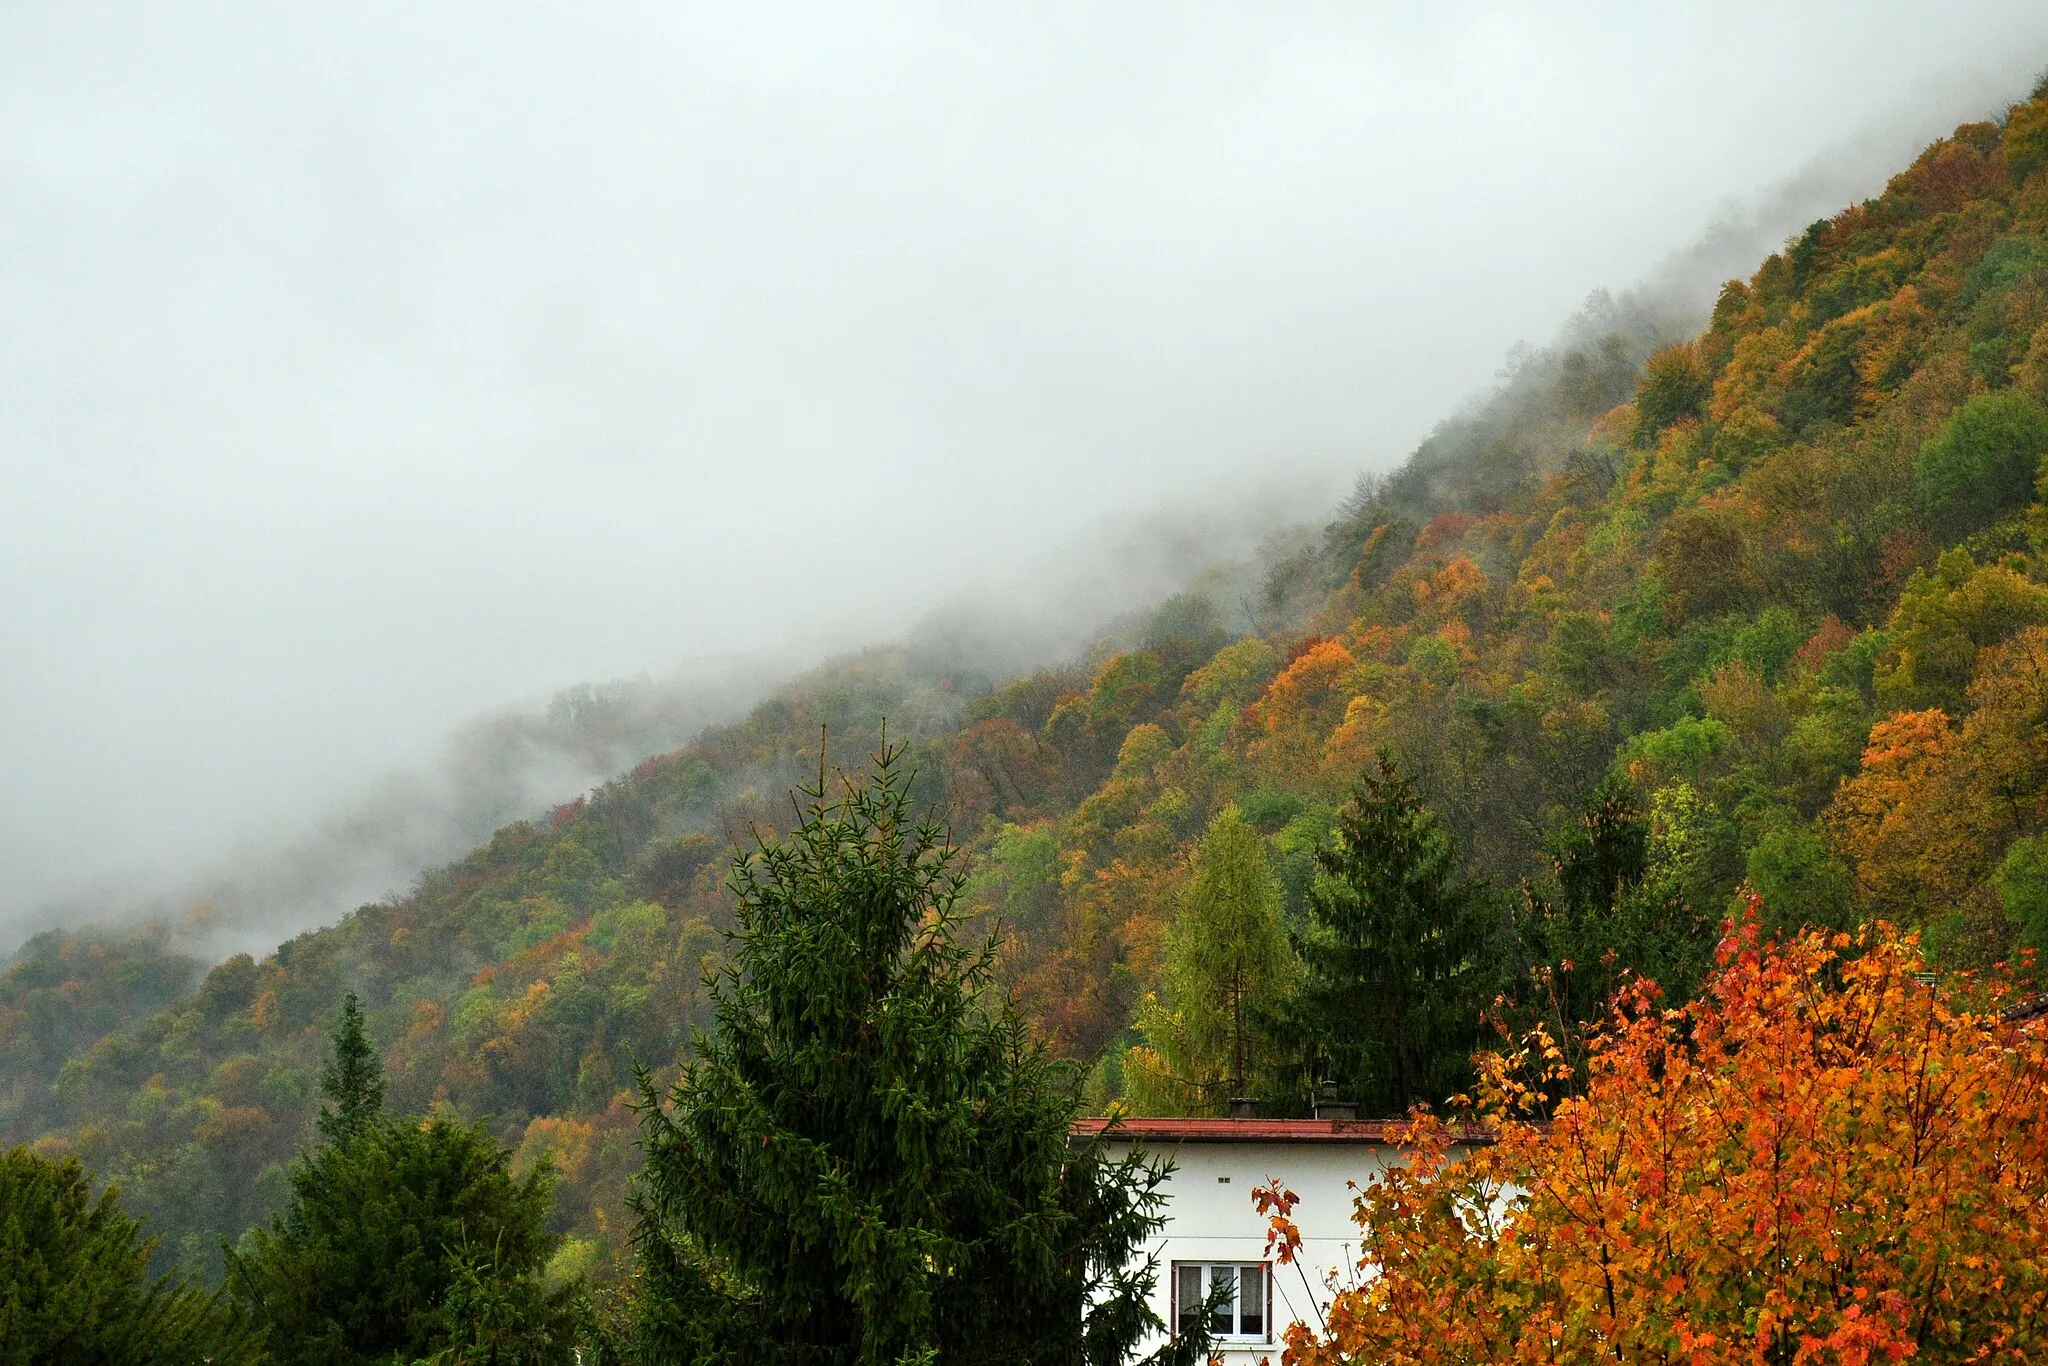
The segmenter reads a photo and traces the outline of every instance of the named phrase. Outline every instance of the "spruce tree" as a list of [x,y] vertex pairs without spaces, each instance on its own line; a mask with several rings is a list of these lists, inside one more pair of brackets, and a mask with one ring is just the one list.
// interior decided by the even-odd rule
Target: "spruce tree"
[[287,1208],[227,1253],[230,1291],[265,1334],[267,1346],[281,1362],[344,1366],[394,1362],[492,1362],[504,1366],[565,1366],[573,1359],[572,1288],[547,1288],[541,1275],[560,1238],[548,1228],[555,1174],[545,1163],[521,1179],[509,1173],[509,1154],[480,1123],[469,1126],[439,1115],[424,1122],[385,1114],[380,1064],[353,993],[345,1001],[321,1084],[326,1098],[317,1125],[324,1141],[293,1163]]
[[157,1240],[142,1236],[139,1223],[122,1210],[112,1188],[94,1198],[83,1165],[74,1157],[54,1161],[19,1147],[0,1153],[0,1366],[41,1366],[45,1362],[79,1366],[193,1366],[258,1360],[253,1344],[216,1297],[182,1278],[151,1278],[146,1270]]
[[1714,904],[1702,891],[1703,836],[1698,799],[1691,787],[1678,783],[1657,793],[1647,814],[1639,808],[1625,779],[1609,778],[1582,812],[1578,826],[1553,842],[1548,885],[1525,887],[1516,930],[1526,978],[1520,1023],[1542,1022],[1583,1077],[1590,1030],[1608,1014],[1615,991],[1630,979],[1647,977],[1674,1003],[1689,999],[1711,967],[1720,921],[1700,908]]
[[1295,937],[1305,976],[1295,1004],[1295,1023],[1313,1080],[1333,1081],[1368,1113],[1400,1115],[1417,1103],[1439,1104],[1467,1082],[1470,1055],[1481,1042],[1480,1015],[1494,983],[1491,965],[1496,907],[1487,889],[1457,876],[1458,849],[1441,819],[1423,803],[1411,782],[1384,751],[1362,776],[1328,843],[1316,855],[1318,875],[1309,892],[1307,922]]
[[[1028,1037],[1012,1006],[992,996],[993,943],[960,944],[953,849],[936,823],[916,820],[897,751],[883,749],[866,781],[804,789],[796,830],[735,863],[736,930],[730,962],[711,983],[716,1017],[664,1104],[643,1072],[645,1166],[634,1195],[642,1270],[636,1354],[642,1361],[857,1366],[918,1362],[1110,1366],[1161,1325],[1147,1303],[1157,1268],[1135,1256],[1159,1224],[1161,1170],[1135,1154],[1113,1161],[1101,1144],[1069,1146],[1081,1076]],[[1207,1345],[1185,1340],[1170,1349],[1191,1362]]]
[[1624,781],[1609,780],[1598,790],[1573,828],[1552,841],[1551,876],[1548,887],[1526,887],[1518,931],[1524,955],[1528,958],[1539,1015],[1561,1039],[1576,1037],[1585,1025],[1600,1018],[1625,974],[1646,968],[1641,945],[1631,942],[1642,918],[1628,913],[1647,899],[1639,893],[1648,870],[1649,828]]
[[341,1021],[332,1039],[333,1053],[330,1062],[323,1067],[320,1083],[325,1098],[317,1120],[318,1131],[329,1143],[344,1144],[367,1128],[381,1112],[385,1089],[380,1062],[367,1033],[356,993],[345,994]]

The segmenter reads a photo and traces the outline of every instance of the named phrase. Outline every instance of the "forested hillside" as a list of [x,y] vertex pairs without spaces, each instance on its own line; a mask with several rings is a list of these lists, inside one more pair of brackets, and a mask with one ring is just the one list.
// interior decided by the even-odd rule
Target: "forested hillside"
[[[1431,1094],[1496,1017],[1588,1018],[1620,973],[1639,968],[1682,995],[1747,888],[1771,921],[1846,925],[1877,916],[1922,930],[1936,962],[1969,969],[2048,940],[2048,524],[2040,490],[2048,415],[2048,97],[1933,145],[1877,197],[1818,223],[1720,294],[1704,333],[1677,340],[1647,311],[1598,307],[1385,478],[1366,480],[1315,544],[1273,562],[1254,601],[1178,596],[1085,659],[1010,682],[926,669],[884,650],[825,669],[730,725],[425,875],[410,894],[188,982],[189,969],[148,934],[44,936],[0,977],[0,1139],[79,1155],[203,1264],[272,1205],[315,1109],[313,1078],[343,991],[360,992],[398,1106],[486,1117],[525,1163],[552,1151],[561,1165],[565,1266],[619,1266],[624,1185],[636,1163],[632,1062],[667,1068],[701,1019],[703,970],[723,953],[734,847],[788,824],[786,790],[822,764],[857,766],[888,725],[968,854],[968,899],[1003,927],[1006,980],[1055,1047],[1092,1065],[1096,1101],[1211,1108],[1241,1085],[1282,1110],[1331,1075],[1382,1108]],[[1335,1061],[1313,1028],[1344,961],[1333,880],[1397,875],[1455,923],[1377,987],[1415,1039]],[[1267,945],[1224,966],[1217,951]]]

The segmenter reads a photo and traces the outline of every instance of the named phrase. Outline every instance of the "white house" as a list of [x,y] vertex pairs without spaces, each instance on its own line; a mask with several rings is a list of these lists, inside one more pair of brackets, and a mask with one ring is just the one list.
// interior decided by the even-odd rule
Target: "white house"
[[[1124,1117],[1107,1133],[1117,1155],[1135,1143],[1155,1158],[1171,1158],[1174,1168],[1166,1182],[1165,1224],[1146,1250],[1157,1259],[1160,1275],[1153,1305],[1160,1318],[1177,1332],[1182,1312],[1195,1312],[1213,1286],[1222,1281],[1234,1291],[1232,1308],[1215,1323],[1225,1362],[1237,1366],[1280,1357],[1282,1330],[1297,1319],[1316,1326],[1331,1296],[1327,1272],[1350,1284],[1359,1252],[1350,1183],[1364,1184],[1368,1177],[1400,1161],[1400,1149],[1385,1138],[1388,1124],[1339,1118],[1298,1119],[1216,1118],[1192,1119]],[[1279,1266],[1266,1252],[1268,1220],[1257,1212],[1251,1191],[1275,1180],[1301,1197],[1291,1216],[1303,1235],[1302,1250],[1295,1265]],[[1091,1139],[1111,1121],[1085,1118],[1074,1125],[1075,1140]]]

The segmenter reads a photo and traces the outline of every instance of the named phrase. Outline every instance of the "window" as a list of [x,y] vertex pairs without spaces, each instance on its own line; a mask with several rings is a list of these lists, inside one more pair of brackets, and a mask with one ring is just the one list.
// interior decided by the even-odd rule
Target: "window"
[[1269,1269],[1266,1263],[1174,1263],[1173,1268],[1173,1316],[1177,1333],[1192,1331],[1212,1292],[1220,1292],[1220,1301],[1211,1311],[1210,1330],[1221,1339],[1265,1342],[1270,1340]]

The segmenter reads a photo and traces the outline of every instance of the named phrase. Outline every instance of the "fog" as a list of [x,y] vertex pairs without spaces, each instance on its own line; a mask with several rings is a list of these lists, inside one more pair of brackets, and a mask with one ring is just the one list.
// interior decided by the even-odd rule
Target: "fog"
[[[2048,56],[2048,10],[2029,4],[1570,6],[964,6],[16,3],[0,19],[0,934],[204,881],[251,849],[383,840],[384,863],[277,897],[299,909],[457,848],[482,817],[594,781],[619,755],[735,711],[780,671],[965,610],[1027,657],[1290,517],[1314,517],[1362,470],[1388,467],[1496,373],[1514,343],[1549,338],[1591,291],[1650,280],[1693,303],[1810,217],[1872,192],[1925,141],[2024,95]],[[576,681],[638,677],[644,715],[595,746],[546,725],[546,698]]]

